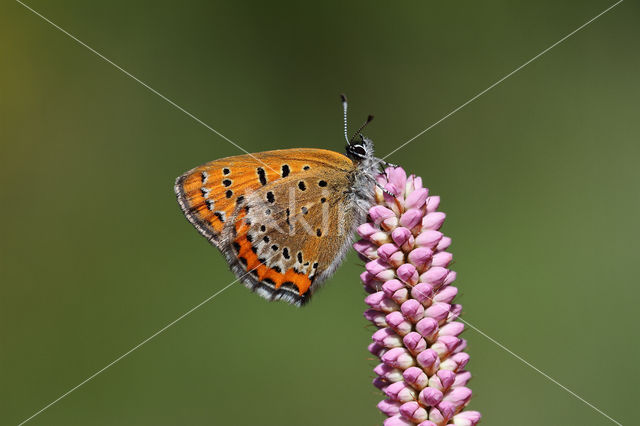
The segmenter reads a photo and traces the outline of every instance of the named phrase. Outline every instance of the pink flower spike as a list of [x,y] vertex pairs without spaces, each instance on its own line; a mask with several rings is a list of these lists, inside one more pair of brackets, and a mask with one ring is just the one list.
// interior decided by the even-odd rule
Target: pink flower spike
[[448,250],[452,241],[440,231],[447,215],[437,210],[441,199],[437,196],[429,196],[428,189],[423,187],[421,178],[413,175],[408,177],[402,168],[390,167],[376,177],[377,184],[392,194],[385,193],[378,187],[373,188],[375,204],[369,209],[368,221],[357,228],[362,240],[354,244],[357,253],[366,263],[366,271],[360,275],[367,295],[364,302],[370,307],[363,316],[378,328],[372,335],[373,342],[368,346],[369,351],[382,362],[373,369],[376,377],[372,383],[388,396],[377,406],[386,417],[384,426],[475,426],[480,419],[480,413],[473,411],[463,411],[472,396],[467,386],[472,374],[465,370],[469,360],[466,340],[459,337],[464,330],[464,323],[455,319],[462,313],[462,306],[454,302],[459,290],[451,284],[456,280],[456,273],[448,269],[453,259]]

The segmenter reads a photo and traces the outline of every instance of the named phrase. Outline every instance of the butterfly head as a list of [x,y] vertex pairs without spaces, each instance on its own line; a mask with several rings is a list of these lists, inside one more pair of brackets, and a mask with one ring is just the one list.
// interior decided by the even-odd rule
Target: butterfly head
[[349,158],[355,162],[359,162],[374,156],[374,150],[373,141],[370,139],[365,137],[361,134],[359,134],[359,139],[352,139],[346,146],[346,154]]
[[346,154],[353,162],[361,162],[364,160],[374,158],[373,141],[370,139],[363,136],[361,132],[373,119],[373,115],[369,115],[364,123],[349,140],[347,126],[347,101],[346,97],[343,93],[341,97],[344,115],[344,135],[347,142],[346,149]]

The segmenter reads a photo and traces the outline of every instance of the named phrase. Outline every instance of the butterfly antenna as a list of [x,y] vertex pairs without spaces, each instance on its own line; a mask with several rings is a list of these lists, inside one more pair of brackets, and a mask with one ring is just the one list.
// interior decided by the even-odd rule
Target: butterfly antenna
[[344,134],[346,142],[349,143],[348,133],[347,126],[347,99],[345,94],[341,94],[340,96],[343,108],[344,120]]
[[369,115],[367,118],[367,120],[365,122],[358,130],[349,141],[349,143],[353,142],[357,135],[359,135],[364,128],[372,121],[374,117],[373,115]]

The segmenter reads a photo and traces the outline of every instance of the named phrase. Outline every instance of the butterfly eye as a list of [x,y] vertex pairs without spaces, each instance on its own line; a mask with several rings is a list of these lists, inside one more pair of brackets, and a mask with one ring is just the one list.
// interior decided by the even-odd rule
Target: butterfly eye
[[357,154],[361,156],[365,156],[366,154],[365,148],[359,145],[353,148],[353,151]]

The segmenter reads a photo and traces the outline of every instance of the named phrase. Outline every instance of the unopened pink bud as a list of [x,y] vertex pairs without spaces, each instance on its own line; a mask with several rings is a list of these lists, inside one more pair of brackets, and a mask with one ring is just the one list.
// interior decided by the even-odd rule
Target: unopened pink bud
[[433,230],[425,230],[418,235],[415,240],[415,245],[422,247],[432,248],[436,247],[443,237],[443,235],[441,232]]
[[464,372],[457,373],[455,377],[455,380],[452,386],[452,387],[457,388],[455,387],[465,386],[471,378],[471,373],[467,371],[462,371]]
[[442,401],[442,402],[438,404],[436,408],[439,410],[442,416],[445,421],[453,417],[457,410],[457,407],[452,403],[448,401]]
[[375,325],[378,327],[386,327],[387,325],[385,318],[385,316],[383,312],[373,309],[369,309],[364,312],[364,314],[365,318],[370,321]]
[[386,312],[392,312],[396,310],[398,306],[394,301],[386,297],[385,293],[381,291],[371,294],[365,298],[365,302],[370,306],[375,309]]
[[398,368],[403,370],[410,367],[415,364],[414,359],[411,355],[406,349],[402,348],[392,348],[386,352],[381,358],[383,362],[395,368]]
[[440,197],[438,196],[431,196],[427,198],[426,203],[427,212],[430,213],[436,211],[440,203]]
[[462,352],[460,353],[453,354],[451,358],[456,363],[458,367],[457,371],[461,370],[466,366],[469,361],[470,357],[467,353]]
[[401,305],[401,311],[404,317],[410,321],[414,323],[418,322],[423,318],[425,309],[421,303],[414,299],[409,299]]
[[479,422],[481,418],[481,414],[476,411],[465,411],[458,414],[453,417],[453,424],[456,426],[475,426]]
[[443,414],[435,407],[434,407],[429,410],[429,419],[433,422],[439,425],[441,425],[445,424],[448,419],[447,417],[443,416]]
[[396,273],[399,279],[404,282],[410,285],[414,285],[418,282],[419,276],[417,271],[415,267],[411,264],[404,264],[397,268]]
[[464,325],[463,323],[454,321],[446,324],[440,329],[439,334],[441,336],[455,336],[457,337],[464,329]]
[[406,171],[401,167],[389,167],[385,169],[385,171],[388,178],[388,182],[393,184],[398,188],[405,188],[407,177]]
[[374,205],[376,206],[371,207],[369,211],[369,216],[375,224],[380,224],[384,220],[391,217],[395,217],[395,213],[391,210],[383,206],[379,205]]
[[399,413],[399,409],[401,405],[401,403],[394,401],[390,399],[384,399],[378,403],[377,407],[381,412],[390,417],[395,415]]
[[433,297],[433,301],[439,303],[443,303],[450,304],[458,293],[458,288],[450,286],[442,289],[436,292],[436,293]]
[[403,404],[400,408],[400,414],[407,419],[414,423],[420,422],[428,419],[428,414],[426,410],[422,407],[415,401],[410,401]]
[[397,311],[390,312],[385,318],[386,322],[392,328],[399,334],[403,336],[410,332],[412,328],[412,324],[404,318],[401,312]]
[[420,209],[424,205],[428,196],[428,191],[425,187],[414,191],[407,196],[405,200],[405,206],[408,210],[413,208]]
[[445,303],[435,303],[428,307],[425,311],[425,317],[432,318],[439,322],[444,321],[447,317],[450,309],[450,305]]
[[425,282],[435,287],[443,283],[444,279],[447,275],[449,271],[445,268],[439,267],[432,267],[424,273],[420,277],[421,282]]
[[419,321],[416,325],[416,329],[419,334],[426,338],[431,338],[434,333],[438,330],[438,322],[435,318],[426,317]]
[[443,286],[445,286],[449,285],[454,281],[455,281],[457,275],[455,271],[449,271],[443,282]]
[[427,344],[425,340],[419,333],[415,332],[410,332],[402,338],[402,342],[407,349],[414,355],[419,353],[423,351],[427,348]]
[[375,244],[380,245],[390,242],[391,242],[391,239],[388,233],[384,231],[380,231],[371,235],[369,238],[370,241]]
[[439,251],[443,251],[447,249],[450,246],[451,242],[451,238],[447,237],[442,237],[440,241],[438,243],[436,247],[437,250]]
[[413,426],[413,423],[405,419],[399,414],[388,418],[384,420],[383,425],[386,426]]
[[443,400],[451,403],[455,406],[456,410],[462,407],[467,404],[470,399],[472,395],[472,391],[468,388],[464,387],[459,387],[453,389],[446,394]]
[[445,267],[447,267],[452,260],[453,257],[451,253],[442,251],[443,252],[439,252],[434,255],[431,262],[432,266]]
[[357,232],[363,239],[367,239],[372,235],[377,232],[379,232],[379,229],[372,224],[368,222],[361,225],[357,227]]
[[411,246],[413,246],[414,238],[410,230],[404,227],[395,228],[391,234],[392,239],[398,247],[402,247],[405,251]]
[[402,373],[405,381],[415,389],[421,389],[425,388],[428,384],[429,378],[421,368],[417,367],[410,367]]
[[429,213],[422,219],[422,230],[438,230],[442,225],[445,219],[446,215],[441,212],[435,212]]
[[428,248],[424,247],[418,247],[410,252],[407,257],[408,261],[412,264],[419,270],[423,270],[428,265],[432,258],[432,250]]
[[453,352],[462,341],[462,340],[454,336],[445,336],[439,335],[438,340],[432,345],[432,349],[436,351],[441,357],[449,354]]
[[392,279],[392,280],[387,281],[382,285],[382,289],[385,293],[386,295],[390,297],[397,291],[406,287],[403,283],[396,279]]
[[361,259],[365,260],[377,257],[377,253],[376,252],[377,246],[366,240],[361,240],[353,244],[355,250],[357,251],[361,258]]
[[433,288],[430,284],[424,283],[420,283],[416,285],[411,289],[411,296],[425,306],[429,306],[432,304]]
[[385,262],[381,259],[377,259],[369,262],[365,265],[367,272],[375,276],[377,274],[387,269],[389,269],[390,266]]
[[422,389],[418,397],[420,402],[424,405],[429,406],[435,406],[441,402],[443,398],[443,393],[439,390],[435,388],[431,387],[426,387]]
[[372,339],[376,342],[388,348],[399,347],[403,346],[402,338],[395,333],[392,329],[388,328],[384,328],[377,331],[373,334]]
[[390,385],[385,389],[385,393],[388,397],[392,399],[403,403],[408,401],[415,400],[416,394],[414,390],[406,385],[404,382],[397,382]]
[[431,349],[428,349],[417,355],[416,359],[419,365],[424,368],[429,376],[429,372],[426,370],[432,370],[436,369],[439,364],[439,357],[437,353]]
[[424,214],[421,210],[417,209],[410,209],[405,212],[401,215],[399,222],[400,225],[409,229],[413,229],[415,227],[420,223],[422,219]]

